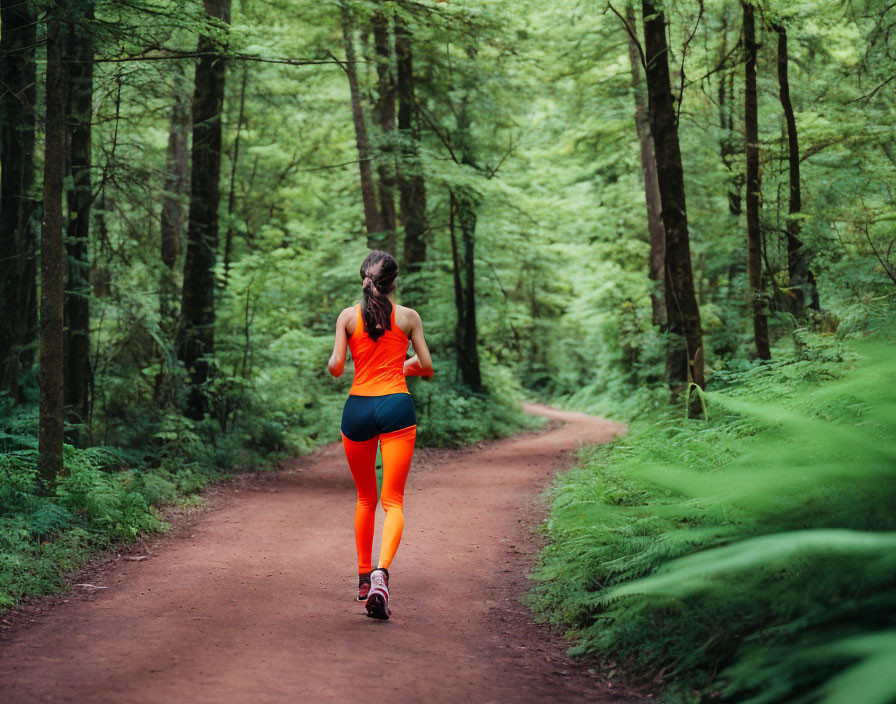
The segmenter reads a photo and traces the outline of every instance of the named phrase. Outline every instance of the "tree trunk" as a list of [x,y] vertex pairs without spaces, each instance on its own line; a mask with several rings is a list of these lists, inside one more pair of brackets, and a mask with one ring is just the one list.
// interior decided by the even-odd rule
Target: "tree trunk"
[[752,302],[755,344],[758,356],[765,360],[770,359],[769,334],[762,292],[762,257],[759,213],[761,193],[759,161],[758,120],[758,104],[756,74],[757,47],[755,33],[755,10],[749,2],[742,2],[743,12],[745,59],[745,142],[747,187],[746,204],[748,259],[748,276]]
[[238,165],[241,134],[241,129],[245,119],[245,101],[248,78],[248,65],[243,63],[236,131],[231,160],[231,168],[227,209],[227,228],[225,236],[224,259],[224,270],[222,288],[226,288],[229,280],[234,232],[232,224],[232,217],[235,206],[236,173]]
[[466,282],[466,293],[465,300],[466,310],[463,330],[464,344],[464,353],[461,358],[462,370],[462,377],[467,385],[475,391],[480,391],[482,387],[478,346],[478,336],[475,285],[475,259],[474,252],[477,217],[478,195],[462,190],[458,203],[458,218],[461,229],[464,251]]
[[[450,191],[450,218],[449,227],[452,250],[456,311],[457,315],[456,342],[458,371],[464,384],[476,393],[482,390],[481,372],[478,351],[475,288],[475,231],[477,220],[478,195],[467,187],[462,187],[456,191]],[[457,241],[456,224],[460,225],[463,253]]]
[[45,151],[43,182],[43,216],[41,232],[40,340],[39,449],[39,471],[44,491],[51,495],[55,493],[56,476],[63,473],[64,393],[63,326],[64,296],[64,261],[62,204],[66,146],[65,85],[61,60],[69,26],[59,17],[64,11],[64,3],[60,0],[51,11],[47,28],[47,41]]
[[[429,227],[427,218],[425,181],[419,157],[419,132],[416,126],[416,109],[412,57],[411,34],[396,17],[394,29],[397,67],[398,127],[400,137],[401,159],[398,174],[398,183],[400,194],[401,215],[404,227],[404,266],[407,274],[413,274],[419,271],[426,260],[427,248],[426,238]],[[405,291],[414,299],[416,290],[412,280],[409,291],[407,285]]]
[[644,0],[642,4],[645,43],[646,75],[650,127],[654,140],[665,237],[665,287],[668,327],[666,370],[669,385],[676,390],[692,382],[704,388],[701,320],[695,291],[689,241],[684,183],[677,122],[670,80],[664,16],[650,0]]
[[782,25],[775,25],[774,28],[778,35],[777,62],[780,100],[787,124],[789,176],[789,214],[787,227],[788,270],[790,291],[793,297],[793,313],[801,316],[808,296],[808,305],[815,310],[819,310],[817,290],[809,281],[810,275],[815,280],[810,271],[811,255],[804,247],[800,237],[801,225],[799,217],[801,209],[800,165],[797,127],[790,95],[788,69],[789,58],[786,28]]
[[[630,36],[628,43],[635,107],[635,120],[640,149],[642,176],[644,182],[647,212],[647,219],[650,247],[648,274],[649,278],[653,283],[651,291],[652,315],[653,324],[665,329],[667,318],[664,291],[665,236],[661,215],[661,204],[654,143],[650,128],[646,97],[641,87],[641,60],[637,45]],[[630,2],[626,9],[626,18],[633,32],[636,26],[635,10]]]
[[[159,302],[160,326],[166,341],[174,341],[178,334],[178,290],[176,270],[187,223],[187,213],[186,209],[190,179],[189,164],[189,141],[191,126],[190,83],[182,64],[178,64],[175,77],[166,159],[166,170],[160,220],[160,255],[161,261]],[[160,365],[154,384],[153,401],[157,406],[168,408],[173,404],[175,390],[170,382],[170,370],[164,362],[167,353],[160,349]]]
[[[719,122],[721,130],[720,151],[722,161],[728,172],[728,205],[730,214],[739,217],[742,212],[742,196],[741,191],[744,184],[743,174],[738,171],[738,162],[735,157],[740,154],[739,138],[734,129],[734,120],[735,108],[733,103],[735,98],[734,83],[734,71],[725,71],[720,74],[718,90]],[[720,62],[725,60],[728,53],[727,41],[728,35],[727,14],[722,14],[722,42],[720,54]]]
[[0,383],[0,389],[7,391],[17,401],[23,401],[21,380],[23,368],[28,370],[33,362],[37,331],[36,232],[30,220],[37,204],[30,191],[34,184],[35,104],[35,72],[34,49],[36,38],[36,26],[34,13],[28,1],[0,4],[0,253]]
[[[199,42],[200,58],[196,69],[192,116],[193,128],[191,181],[182,306],[182,319],[178,349],[179,355],[190,375],[190,392],[185,411],[187,417],[200,420],[208,409],[208,401],[203,387],[210,377],[210,358],[214,351],[215,303],[215,264],[218,245],[218,210],[220,199],[220,177],[222,134],[221,118],[226,74],[224,58],[219,53],[223,46],[213,37],[201,36]],[[207,16],[230,24],[230,0],[204,0]]]
[[188,145],[191,126],[191,111],[186,76],[179,70],[175,83],[166,157],[166,172],[161,211],[161,243],[160,256],[164,267],[161,278],[160,301],[160,314],[163,326],[167,328],[168,334],[173,333],[176,314],[176,295],[175,270],[186,223],[186,200],[189,183],[189,160]]
[[395,179],[395,167],[394,134],[396,113],[395,102],[396,88],[392,65],[391,36],[388,17],[382,12],[376,12],[372,22],[377,71],[377,94],[376,113],[380,129],[380,142],[377,167],[379,191],[379,199],[383,230],[379,248],[394,254],[396,250],[396,213],[394,193]]
[[378,207],[375,186],[372,173],[369,143],[357,75],[357,62],[350,14],[347,6],[342,7],[342,27],[344,47],[346,57],[345,70],[349,83],[353,120],[357,146],[362,198],[369,248],[376,248],[378,243],[375,235],[382,232],[383,228]]
[[73,444],[79,443],[79,428],[88,422],[91,373],[89,349],[89,330],[90,274],[89,249],[90,214],[92,200],[91,171],[93,72],[93,45],[91,24],[94,16],[93,0],[74,0],[71,5],[73,13],[64,50],[67,86],[68,161],[72,187],[66,192],[68,209],[66,240],[66,283],[64,320],[65,400],[69,422],[74,426],[68,435]]

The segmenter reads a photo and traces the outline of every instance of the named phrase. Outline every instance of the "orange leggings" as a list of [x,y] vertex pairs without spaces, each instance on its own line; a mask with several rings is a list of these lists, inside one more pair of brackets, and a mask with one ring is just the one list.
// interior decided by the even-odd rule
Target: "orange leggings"
[[383,472],[381,500],[386,516],[383,528],[381,549],[378,567],[389,568],[399,545],[404,524],[403,511],[403,493],[413,454],[416,434],[416,425],[379,435],[365,441],[353,441],[342,434],[342,440],[348,462],[358,492],[354,523],[359,573],[369,572],[372,568],[372,547],[374,534],[377,499],[377,481],[375,471],[377,444],[381,445]]

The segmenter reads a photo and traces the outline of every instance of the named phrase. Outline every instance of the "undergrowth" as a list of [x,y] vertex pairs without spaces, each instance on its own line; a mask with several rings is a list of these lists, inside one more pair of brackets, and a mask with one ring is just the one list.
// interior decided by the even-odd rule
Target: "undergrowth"
[[556,481],[551,512],[544,528],[551,541],[542,554],[530,603],[544,618],[567,627],[575,642],[571,652],[622,664],[628,673],[663,683],[667,701],[698,701],[711,696],[741,702],[891,702],[896,700],[896,408],[896,363],[887,331],[896,328],[892,315],[877,320],[877,334],[861,342],[845,328],[841,335],[806,339],[788,356],[779,351],[775,362],[716,373],[713,390],[705,395],[708,420],[688,421],[677,411],[654,411],[633,422],[627,435],[608,446],[586,448],[577,467]]
[[417,442],[423,446],[452,447],[475,443],[485,439],[508,436],[524,428],[537,427],[544,424],[544,418],[524,413],[521,408],[523,394],[520,385],[508,369],[495,365],[484,364],[483,374],[488,387],[479,393],[474,393],[454,380],[453,370],[446,364],[439,365],[432,380],[412,380],[411,387],[418,418]]
[[[147,499],[140,477],[133,472],[121,471],[121,455],[107,448],[92,448],[80,451],[66,445],[64,449],[65,476],[58,479],[55,497],[41,496],[37,473],[37,451],[29,447],[8,450],[0,456],[0,609],[10,606],[25,596],[57,591],[61,588],[61,574],[82,565],[93,553],[118,541],[130,540],[140,533],[163,530],[167,527],[159,512]],[[5,440],[9,446],[11,438],[7,432]]]

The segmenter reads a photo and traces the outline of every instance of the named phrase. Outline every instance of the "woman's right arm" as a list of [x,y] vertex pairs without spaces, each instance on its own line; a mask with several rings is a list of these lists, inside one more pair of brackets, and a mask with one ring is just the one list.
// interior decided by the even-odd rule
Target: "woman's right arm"
[[404,362],[404,376],[420,376],[426,379],[432,378],[434,374],[433,363],[424,336],[421,318],[417,312],[411,309],[410,313],[411,323],[410,338],[416,354]]

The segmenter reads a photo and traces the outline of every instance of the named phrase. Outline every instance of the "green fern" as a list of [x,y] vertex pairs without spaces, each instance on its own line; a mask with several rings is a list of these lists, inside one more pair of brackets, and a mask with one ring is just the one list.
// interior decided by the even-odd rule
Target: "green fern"
[[[727,391],[707,394],[711,420],[697,423],[679,418],[639,423],[611,447],[584,451],[581,465],[557,481],[551,513],[544,529],[553,541],[544,549],[530,602],[553,622],[567,624],[577,641],[572,652],[631,662],[670,681],[669,699],[695,688],[720,691],[736,701],[755,696],[755,702],[841,701],[859,676],[873,677],[882,697],[893,690],[895,679],[883,675],[890,662],[882,644],[890,642],[879,629],[896,626],[896,512],[896,364],[887,345],[851,344],[837,353],[848,365],[828,361],[821,375],[798,360],[750,369],[724,379]],[[874,621],[838,607],[846,603],[874,605]],[[761,680],[750,676],[753,670],[766,674]]]

